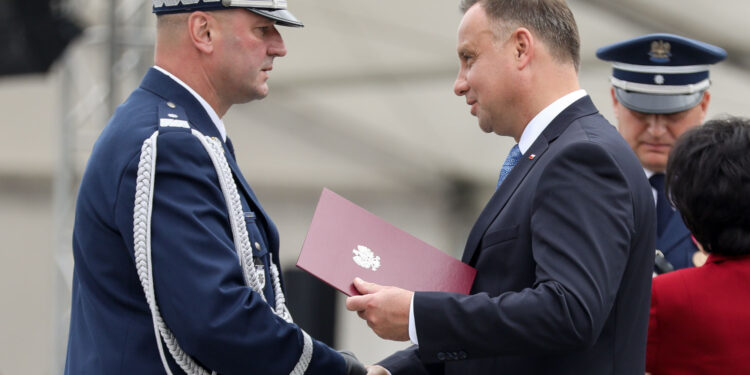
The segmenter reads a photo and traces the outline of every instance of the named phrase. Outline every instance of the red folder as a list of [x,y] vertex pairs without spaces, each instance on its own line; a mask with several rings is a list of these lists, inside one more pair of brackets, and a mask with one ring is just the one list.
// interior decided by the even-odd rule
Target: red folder
[[468,294],[476,273],[475,269],[416,238],[325,188],[320,198],[296,265],[349,296],[359,294],[351,283],[355,277],[386,286],[394,286],[413,291],[442,291]]

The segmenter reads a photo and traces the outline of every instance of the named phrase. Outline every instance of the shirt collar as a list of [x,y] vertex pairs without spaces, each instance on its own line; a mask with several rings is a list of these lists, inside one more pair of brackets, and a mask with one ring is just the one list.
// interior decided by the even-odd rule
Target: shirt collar
[[528,150],[538,137],[542,133],[555,117],[577,100],[587,95],[586,90],[580,89],[563,96],[545,108],[534,117],[525,128],[518,143],[520,152],[523,154]]
[[227,136],[225,126],[223,122],[219,117],[215,111],[201,96],[185,83],[174,75],[162,68],[154,64],[154,68],[158,70],[172,79],[182,86],[196,98],[202,106],[209,116],[222,137],[222,141],[226,142]]

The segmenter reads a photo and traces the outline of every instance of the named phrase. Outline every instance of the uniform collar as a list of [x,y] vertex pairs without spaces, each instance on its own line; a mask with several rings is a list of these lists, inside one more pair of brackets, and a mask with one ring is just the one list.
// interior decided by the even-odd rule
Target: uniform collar
[[221,136],[223,141],[226,142],[227,135],[225,126],[222,120],[211,106],[196,92],[189,86],[181,80],[163,68],[156,65],[154,65],[153,68],[159,71],[172,79],[186,89],[189,93],[195,97],[209,116],[215,126],[219,132]]
[[524,155],[538,137],[552,121],[556,117],[564,110],[577,100],[587,95],[586,90],[580,89],[563,96],[545,108],[534,117],[524,129],[518,144],[520,152]]

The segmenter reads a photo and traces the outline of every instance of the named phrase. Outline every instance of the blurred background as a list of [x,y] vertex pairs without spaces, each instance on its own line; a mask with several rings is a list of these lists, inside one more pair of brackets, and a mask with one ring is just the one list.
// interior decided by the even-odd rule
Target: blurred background
[[[372,363],[407,344],[382,341],[359,318],[343,309],[344,296],[307,278],[294,267],[322,188],[326,186],[393,224],[458,258],[471,226],[493,191],[499,168],[514,141],[481,132],[463,99],[455,96],[452,89],[458,63],[455,52],[456,30],[461,17],[455,0],[291,0],[289,9],[307,25],[304,29],[282,29],[289,55],[276,61],[269,83],[272,91],[266,100],[233,107],[224,119],[244,173],[281,232],[282,261],[287,275],[292,311],[300,325],[336,347],[351,349],[365,362]],[[1,0],[0,5],[0,42],[4,49],[0,58],[0,103],[2,123],[0,142],[0,239],[0,375],[61,373],[66,349],[72,270],[71,239],[73,211],[78,183],[92,144],[116,105],[122,102],[152,63],[155,19],[148,0]],[[578,22],[582,40],[581,83],[605,116],[614,122],[609,93],[609,65],[594,58],[599,46],[651,32],[670,32],[715,44],[729,51],[729,59],[713,68],[709,118],[726,113],[750,117],[750,30],[747,25],[750,2],[737,0],[616,0],[568,0]]]

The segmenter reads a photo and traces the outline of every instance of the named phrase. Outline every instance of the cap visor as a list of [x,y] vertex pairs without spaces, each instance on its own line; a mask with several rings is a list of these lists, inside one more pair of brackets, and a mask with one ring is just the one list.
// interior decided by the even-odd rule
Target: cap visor
[[679,112],[687,110],[697,105],[701,100],[703,96],[703,92],[691,94],[677,95],[670,95],[650,94],[627,91],[620,88],[615,88],[615,94],[619,102],[628,108],[637,112],[659,114],[666,114]]
[[304,27],[303,23],[299,20],[287,10],[283,9],[277,10],[269,9],[249,8],[245,8],[248,10],[255,13],[270,19],[274,20],[277,24],[282,26],[297,27]]

